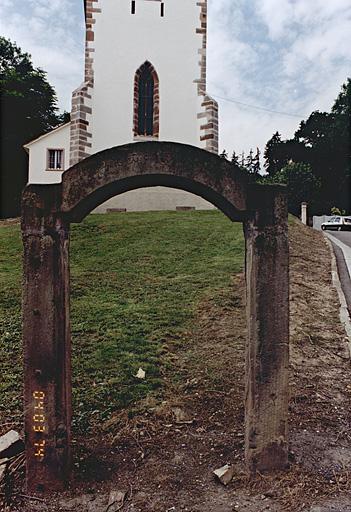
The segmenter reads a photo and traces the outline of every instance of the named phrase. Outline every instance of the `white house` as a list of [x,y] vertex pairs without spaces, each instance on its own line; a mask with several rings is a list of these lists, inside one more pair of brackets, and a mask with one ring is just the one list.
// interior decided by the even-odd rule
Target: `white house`
[[[85,71],[84,83],[73,92],[71,118],[70,122],[29,143],[25,147],[29,154],[29,183],[59,183],[64,170],[85,158],[107,148],[136,141],[172,141],[194,145],[212,152],[218,152],[218,107],[216,102],[206,94],[207,0],[84,0],[86,28]],[[212,206],[201,198],[186,192],[162,187],[155,187],[125,193],[110,200],[98,209],[103,212],[108,208],[119,208],[133,211],[147,210],[174,209],[178,207],[208,208]]]

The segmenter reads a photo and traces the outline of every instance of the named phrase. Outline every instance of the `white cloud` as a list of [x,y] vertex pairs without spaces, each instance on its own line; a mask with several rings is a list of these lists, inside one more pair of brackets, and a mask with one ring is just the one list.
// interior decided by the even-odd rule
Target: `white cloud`
[[314,110],[329,110],[343,83],[351,73],[351,5],[350,0],[252,0],[248,2],[228,0],[209,0],[209,46],[208,89],[213,95],[224,96],[252,105],[302,116],[292,117],[269,113],[220,100],[221,146],[229,150],[248,151],[250,147],[263,146],[275,131],[279,130],[284,137],[291,137],[304,116],[308,116]]
[[320,27],[325,25],[325,23],[333,23],[341,20],[343,16],[350,14],[351,8],[350,0],[331,0],[333,1],[319,0],[255,0],[255,6],[258,14],[266,25],[269,32],[270,38],[275,40],[285,37],[293,32],[313,27]]
[[83,14],[80,19],[72,9],[72,4],[70,0],[30,0],[25,4],[19,0],[1,0],[0,7],[0,34],[16,42],[23,50],[31,54],[34,65],[43,69],[47,72],[50,83],[55,87],[61,108],[70,110],[70,100],[72,91],[81,83],[83,74],[84,64]]

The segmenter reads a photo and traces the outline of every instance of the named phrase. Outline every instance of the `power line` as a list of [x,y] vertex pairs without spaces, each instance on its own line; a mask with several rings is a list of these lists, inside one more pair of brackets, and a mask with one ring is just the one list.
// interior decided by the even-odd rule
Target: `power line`
[[229,102],[234,103],[251,108],[267,112],[286,116],[299,118],[300,119],[307,117],[301,114],[293,114],[285,112],[273,110],[262,107],[257,106],[250,104],[245,103],[231,98],[228,98],[215,95],[210,95],[215,98],[223,100]]

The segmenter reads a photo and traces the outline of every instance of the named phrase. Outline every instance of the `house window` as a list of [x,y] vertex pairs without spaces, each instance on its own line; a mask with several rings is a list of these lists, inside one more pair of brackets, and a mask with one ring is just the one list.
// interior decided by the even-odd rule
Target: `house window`
[[151,63],[145,62],[136,73],[135,77],[134,96],[134,136],[148,137],[158,137],[159,133],[159,82],[157,74]]
[[48,149],[47,168],[49,170],[63,170],[64,168],[64,150],[62,149]]
[[135,0],[132,0],[131,5],[131,13],[134,14],[135,14],[136,10],[136,5]]

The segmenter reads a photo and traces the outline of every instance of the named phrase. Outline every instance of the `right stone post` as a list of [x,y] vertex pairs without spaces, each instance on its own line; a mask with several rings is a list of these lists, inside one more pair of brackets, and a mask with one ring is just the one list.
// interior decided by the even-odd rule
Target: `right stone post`
[[287,431],[289,392],[288,384],[289,370],[289,261],[287,197],[285,186],[250,185],[248,193],[248,217],[244,224],[244,230],[246,242],[246,276],[248,337],[246,353],[246,388],[245,451],[246,463],[250,473],[279,470],[286,468],[288,464],[288,452]]

